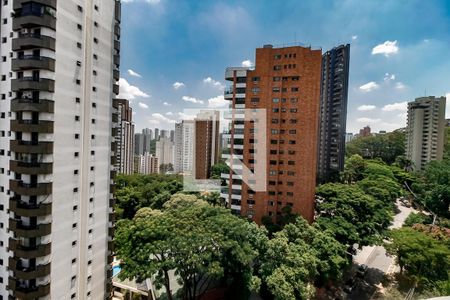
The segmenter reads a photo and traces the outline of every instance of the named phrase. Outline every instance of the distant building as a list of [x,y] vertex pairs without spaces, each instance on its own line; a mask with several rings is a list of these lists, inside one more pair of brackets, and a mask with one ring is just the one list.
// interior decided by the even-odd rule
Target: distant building
[[169,133],[169,132],[170,131],[166,130],[162,129],[164,130],[160,130],[160,138],[170,138]]
[[206,179],[210,178],[211,167],[219,161],[219,125],[220,115],[218,111],[201,111],[194,120],[195,128],[195,159],[194,163],[195,169],[195,179]]
[[167,165],[168,164],[174,164],[174,144],[169,140],[171,139],[167,138],[160,137],[160,138],[156,143],[156,157],[158,158],[159,162],[159,166],[163,165],[163,164]]
[[118,172],[125,174],[133,174],[134,142],[134,124],[132,120],[132,109],[129,105],[129,101],[125,99],[113,99],[114,105],[118,112],[118,117],[117,127],[118,125],[117,135],[115,136],[117,145],[117,149],[115,154],[117,159],[116,166]]
[[318,151],[317,168],[317,175],[319,182],[324,182],[332,178],[336,178],[344,168],[345,152],[346,126],[348,94],[349,67],[350,59],[350,45],[346,44],[334,48],[326,52],[322,57],[321,93],[319,125]]
[[345,138],[345,143],[347,143],[353,140],[355,137],[353,133],[346,133]]
[[174,130],[170,130],[170,139],[173,143],[175,140],[175,131]]
[[155,128],[154,131],[154,139],[158,141],[160,137],[160,132],[158,128]]
[[437,98],[433,96],[416,98],[413,102],[408,103],[408,112],[406,138],[406,155],[413,163],[413,168],[420,171],[429,161],[436,160],[441,160],[443,156],[444,136],[446,97],[441,97]]
[[141,155],[135,156],[135,162],[137,169],[137,173],[142,174],[155,174],[159,173],[159,165],[158,158],[154,155],[147,152],[143,155]]
[[134,150],[135,155],[142,155],[147,152],[150,152],[150,143],[153,139],[153,135],[151,129],[146,128],[142,130],[142,133],[136,133],[135,136],[135,152]]
[[194,122],[190,120],[184,120],[180,123],[175,124],[174,139],[175,139],[174,146],[174,173],[180,173],[193,174],[194,164],[194,157],[195,129]]
[[147,137],[149,140],[153,140],[153,133],[152,129],[146,128],[145,128],[142,130],[142,134],[147,136]]
[[371,128],[368,126],[366,126],[362,129],[360,129],[358,137],[366,137],[371,136]]

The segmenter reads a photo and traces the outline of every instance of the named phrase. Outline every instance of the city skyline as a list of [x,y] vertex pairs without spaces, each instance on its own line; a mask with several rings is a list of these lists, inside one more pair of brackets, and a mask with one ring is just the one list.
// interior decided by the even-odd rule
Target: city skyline
[[[244,3],[220,2],[197,4],[190,1],[128,1],[123,3],[122,13],[127,20],[123,27],[124,42],[122,46],[123,66],[121,85],[122,96],[129,96],[135,111],[136,129],[159,127],[166,129],[174,127],[174,123],[181,120],[184,108],[224,108],[223,93],[225,82],[222,78],[222,70],[227,66],[239,66],[254,62],[253,49],[269,43],[279,46],[291,42],[300,42],[322,48],[322,53],[341,43],[350,43],[352,48],[352,60],[350,70],[347,131],[357,133],[360,128],[370,125],[374,132],[385,130],[389,131],[406,126],[406,103],[425,94],[439,96],[449,95],[450,91],[444,76],[450,65],[450,61],[445,59],[445,51],[449,46],[449,4],[444,1],[429,3],[413,2],[406,7],[400,3],[359,3],[350,0],[343,3],[324,1],[308,3],[285,2],[284,7],[288,7],[293,14],[283,14],[283,22],[276,22],[276,16],[280,14],[282,8],[270,3],[262,6],[249,1]],[[238,49],[230,51],[228,45],[239,45]],[[424,19],[420,11],[428,11]],[[420,18],[421,22],[409,21]],[[322,19],[328,21],[320,25]],[[447,119],[450,114],[447,106]],[[173,17],[165,18],[169,13]]]

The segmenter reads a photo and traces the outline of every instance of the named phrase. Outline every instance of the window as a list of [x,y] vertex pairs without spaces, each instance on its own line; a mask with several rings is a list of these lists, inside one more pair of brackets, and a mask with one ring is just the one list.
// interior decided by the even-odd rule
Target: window
[[82,44],[79,42],[77,42],[77,46],[80,50],[82,48]]
[[272,101],[274,103],[279,103],[279,98],[273,98]]
[[280,92],[280,88],[278,87],[274,87],[272,88],[272,92],[276,93],[274,92]]
[[277,154],[277,150],[270,150],[270,154]]
[[299,81],[299,76],[293,76],[292,79],[292,81]]
[[289,130],[289,134],[296,134],[296,130]]
[[260,81],[260,77],[252,77],[252,81],[255,83],[259,82]]
[[278,124],[279,122],[279,120],[277,119],[272,119],[271,122],[273,124]]
[[251,89],[252,93],[259,93],[260,92],[260,88],[258,87],[254,87]]
[[298,102],[298,98],[291,98],[290,101],[292,103],[297,103]]
[[288,165],[295,165],[295,161],[288,161]]
[[294,140],[289,140],[289,144],[294,145],[292,144],[296,144],[296,141]]
[[276,82],[281,81],[281,77],[273,77],[273,81]]
[[282,55],[281,57],[281,54],[275,54],[274,57],[274,59],[281,59]]
[[75,116],[75,121],[80,121],[80,116]]
[[79,12],[83,12],[83,8],[79,5],[77,7]]
[[73,211],[76,211],[78,208],[78,206],[76,205],[73,206]]
[[279,109],[278,108],[274,108],[271,110],[275,113],[278,113],[279,111]]
[[73,222],[72,227],[74,230],[77,226],[77,224],[75,223],[74,224]]
[[77,24],[77,28],[80,30],[82,30],[82,25],[81,24]]
[[296,151],[292,150],[288,150],[288,154],[291,155],[295,155]]
[[74,188],[73,189],[74,194],[76,192],[78,192],[78,188],[76,187]]
[[75,100],[76,103],[80,103],[80,98],[78,97],[76,97]]
[[79,172],[79,170],[75,170],[73,171],[74,175],[77,175]]
[[297,87],[292,87],[291,90],[291,92],[298,92],[299,90],[299,88]]
[[253,104],[259,103],[259,98],[251,98],[252,105]]
[[271,129],[271,134],[277,134],[280,132],[276,129]]
[[76,64],[77,66],[81,66],[81,61],[77,61]]
[[294,182],[288,181],[287,184],[287,186],[294,186]]
[[95,38],[93,39],[94,43],[98,44],[98,40],[99,39]]
[[273,68],[273,70],[278,71],[276,70],[281,70],[282,69],[281,65],[275,65]]
[[74,135],[75,139],[79,139],[79,134],[76,134]]
[[74,155],[74,157],[78,157],[79,156],[79,152],[75,152]]
[[276,140],[271,140],[271,142],[270,140],[271,144],[276,144],[279,142]]

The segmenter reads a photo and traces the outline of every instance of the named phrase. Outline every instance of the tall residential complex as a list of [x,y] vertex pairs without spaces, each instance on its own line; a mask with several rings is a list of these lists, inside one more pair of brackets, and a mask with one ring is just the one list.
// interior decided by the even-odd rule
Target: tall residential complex
[[219,161],[219,125],[220,115],[218,111],[200,111],[194,120],[195,128],[195,153],[194,155],[195,159],[194,163],[195,179],[206,179],[210,178],[211,167]]
[[129,105],[129,101],[125,99],[114,99],[113,106],[118,110],[117,119],[112,122],[117,122],[118,132],[116,138],[117,145],[117,149],[115,154],[117,158],[116,168],[118,172],[125,174],[133,174],[134,154],[134,124],[132,120],[132,109]]
[[445,115],[446,97],[441,97],[437,98],[432,96],[416,98],[413,102],[408,102],[408,114],[406,136],[406,155],[413,163],[413,168],[420,171],[429,161],[436,160],[441,160],[443,156],[445,119]]
[[230,86],[225,93],[225,99],[231,100],[231,108],[266,109],[267,117],[265,121],[267,126],[267,149],[255,149],[253,134],[258,128],[258,122],[245,121],[235,116],[228,137],[229,150],[226,156],[243,160],[244,164],[252,168],[255,154],[263,152],[267,159],[266,174],[268,179],[266,192],[253,191],[243,180],[239,168],[221,176],[227,181],[228,188],[222,191],[221,195],[227,202],[234,213],[241,214],[260,223],[263,216],[270,216],[274,219],[281,215],[283,207],[290,206],[293,212],[302,214],[307,220],[312,221],[314,214],[314,203],[317,163],[318,120],[320,105],[320,91],[322,54],[320,50],[297,46],[282,48],[273,48],[270,44],[256,50],[255,70],[244,68],[228,68],[225,73],[225,78]]
[[142,155],[146,153],[146,152],[150,152],[150,143],[153,138],[152,130],[147,128],[146,128],[142,130],[142,133],[136,133],[134,136],[134,144],[135,142],[134,149],[134,154],[137,155]]
[[319,182],[324,182],[337,176],[344,169],[346,129],[349,72],[350,52],[350,44],[338,46],[323,54],[322,59],[321,101],[320,104],[318,158],[317,172]]
[[154,133],[154,139],[158,141],[160,137],[160,132],[158,128],[155,128]]
[[158,158],[152,154],[151,154],[147,152],[143,155],[141,155],[135,156],[135,169],[137,173],[142,174],[155,174],[159,173],[159,167]]
[[370,126],[365,126],[364,128],[360,129],[358,136],[359,137],[368,137],[372,135],[371,133],[371,129]]
[[195,130],[195,126],[193,120],[183,120],[182,122],[175,124],[174,141],[175,139],[174,148],[174,172],[177,173],[193,174],[194,166],[194,156]]
[[115,156],[111,156],[118,128],[111,128],[116,112],[112,100],[118,92],[120,53],[120,2],[112,0],[79,1],[55,0],[13,0],[0,2],[2,36],[0,72],[6,80],[0,81],[1,104],[0,109],[5,118],[0,119],[1,134],[0,141],[0,200],[0,299],[104,299],[110,296],[112,270],[110,266],[114,215],[112,209],[114,202],[112,198]]
[[158,159],[160,167],[161,165],[174,164],[174,144],[169,140],[171,139],[167,138],[160,137],[160,138],[156,143],[156,156]]

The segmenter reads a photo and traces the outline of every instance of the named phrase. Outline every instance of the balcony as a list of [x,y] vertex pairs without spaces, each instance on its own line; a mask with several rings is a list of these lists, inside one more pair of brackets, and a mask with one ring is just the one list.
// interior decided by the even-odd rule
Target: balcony
[[113,71],[113,76],[114,80],[119,81],[120,77],[120,71],[115,69]]
[[41,91],[54,92],[54,80],[50,79],[43,78],[29,77],[22,77],[24,78],[13,79],[11,82],[11,87],[12,91],[16,92],[24,90],[32,90]]
[[10,257],[9,260],[9,269],[13,271],[14,273],[14,278],[17,279],[24,280],[28,280],[46,276],[50,275],[50,263],[44,265],[40,265],[33,267],[23,267],[21,264],[19,259],[17,258]]
[[28,300],[35,299],[46,296],[50,294],[50,283],[45,284],[47,285],[31,286],[27,286],[17,281],[13,278],[9,278],[8,288],[13,291],[14,291],[14,299]]
[[43,14],[32,12],[33,13],[19,15],[15,15],[13,19],[13,30],[15,31],[19,30],[23,28],[42,27],[46,27],[55,30],[56,28],[56,18],[48,13],[43,13]]
[[113,84],[113,93],[117,95],[119,94],[119,85],[117,84]]
[[52,183],[24,183],[23,181],[19,180],[10,180],[10,190],[19,195],[31,196],[46,195],[47,195],[51,194],[52,190]]
[[16,236],[18,236],[28,238],[32,238],[45,236],[50,234],[51,232],[51,223],[47,224],[29,225],[24,225],[21,220],[11,219],[9,221],[9,230],[12,230]]
[[28,49],[43,48],[53,50],[55,50],[55,39],[51,37],[39,34],[31,33],[24,33],[26,34],[21,34],[16,38],[12,39],[12,50],[15,51],[24,50]]
[[50,203],[31,204],[21,201],[18,197],[14,197],[9,199],[9,210],[14,213],[20,216],[29,217],[36,217],[50,215],[52,212],[52,204]]
[[120,41],[118,40],[114,40],[114,49],[118,51],[120,51]]
[[52,154],[53,152],[53,142],[28,141],[18,140],[11,140],[10,143],[10,150],[13,152],[21,153],[40,154]]
[[55,71],[55,60],[52,58],[42,56],[32,55],[26,55],[19,57],[12,60],[12,69],[13,71],[17,71],[35,69],[42,69],[51,71]]
[[11,100],[11,111],[25,111],[40,112],[44,112],[53,113],[54,111],[54,101],[41,99],[18,98]]
[[14,160],[10,160],[10,170],[16,173],[33,175],[44,174],[51,174],[53,170],[53,163],[33,162],[22,161]]
[[15,256],[26,259],[30,259],[49,255],[51,252],[51,243],[47,244],[43,244],[34,246],[25,246],[20,244],[19,241],[11,238],[9,240],[9,250],[14,252]]
[[[43,5],[54,8],[55,9],[57,8],[56,4],[56,0],[33,0],[34,3],[42,4]],[[14,0],[13,3],[13,8],[14,10],[19,9],[22,7],[23,3],[26,3],[31,1],[29,0]]]
[[52,127],[54,126],[53,121],[39,120],[38,121],[32,120],[11,120],[10,123],[10,127],[11,131],[22,132],[28,132],[49,133],[53,133],[54,128]]

